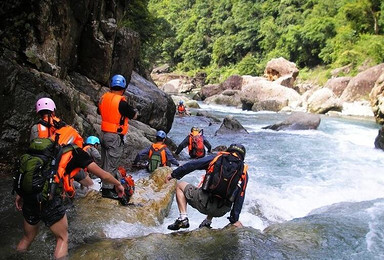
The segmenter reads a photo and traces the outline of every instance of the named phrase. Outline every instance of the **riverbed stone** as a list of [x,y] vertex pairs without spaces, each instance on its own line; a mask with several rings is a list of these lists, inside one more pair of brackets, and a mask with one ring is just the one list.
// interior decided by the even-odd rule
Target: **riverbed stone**
[[261,128],[264,129],[269,129],[278,131],[283,130],[313,130],[317,129],[320,124],[321,120],[319,115],[318,114],[314,114],[302,112],[293,112],[288,118],[281,122],[271,125],[264,127]]
[[94,225],[101,226],[107,221],[123,221],[129,223],[140,223],[146,226],[153,226],[163,222],[164,219],[169,213],[170,208],[173,201],[176,184],[176,180],[172,180],[166,184],[165,177],[173,171],[170,167],[160,167],[147,177],[140,179],[135,182],[135,191],[129,202],[134,205],[122,206],[119,201],[102,197],[100,192],[93,190],[89,192],[86,196],[76,199],[74,203],[75,209],[75,222],[80,223],[85,220],[92,221]]

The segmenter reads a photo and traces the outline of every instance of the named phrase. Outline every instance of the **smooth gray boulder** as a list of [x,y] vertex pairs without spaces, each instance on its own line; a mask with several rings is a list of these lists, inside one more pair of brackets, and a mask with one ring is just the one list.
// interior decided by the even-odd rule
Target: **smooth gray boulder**
[[279,123],[278,123],[261,128],[264,129],[270,129],[278,131],[283,130],[313,130],[317,129],[320,124],[321,119],[319,115],[302,112],[294,112],[285,120]]

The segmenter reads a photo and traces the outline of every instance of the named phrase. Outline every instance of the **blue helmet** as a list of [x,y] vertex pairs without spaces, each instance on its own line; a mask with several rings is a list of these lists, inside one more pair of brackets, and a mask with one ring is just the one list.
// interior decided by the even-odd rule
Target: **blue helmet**
[[157,130],[156,137],[162,138],[160,139],[165,139],[166,137],[166,133],[164,131],[160,130],[158,132]]
[[180,100],[179,103],[181,106],[183,104],[183,100]]
[[86,144],[92,144],[90,145],[100,144],[100,141],[98,137],[94,136],[89,136],[86,140]]
[[126,82],[126,78],[125,80],[124,76],[117,74],[118,75],[114,75],[111,79],[110,84],[111,89],[113,87],[118,87],[122,89],[125,89],[127,85]]

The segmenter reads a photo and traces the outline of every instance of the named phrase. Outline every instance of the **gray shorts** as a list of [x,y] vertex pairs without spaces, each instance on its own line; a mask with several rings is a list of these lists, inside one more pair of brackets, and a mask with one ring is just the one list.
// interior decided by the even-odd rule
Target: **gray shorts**
[[213,217],[221,217],[231,210],[231,206],[226,205],[220,200],[214,197],[212,201],[209,198],[209,193],[205,192],[191,184],[187,184],[184,190],[184,194],[189,205],[196,209],[201,213]]

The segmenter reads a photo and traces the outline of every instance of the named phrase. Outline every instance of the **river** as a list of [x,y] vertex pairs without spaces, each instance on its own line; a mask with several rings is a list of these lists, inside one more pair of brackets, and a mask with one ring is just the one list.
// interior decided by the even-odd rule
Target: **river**
[[[214,219],[212,226],[216,233],[200,234],[203,239],[222,236],[235,237],[239,248],[246,248],[246,253],[226,249],[227,242],[217,242],[220,249],[215,249],[220,259],[384,259],[384,178],[382,168],[384,160],[384,152],[374,148],[374,140],[380,127],[372,120],[322,116],[318,130],[292,131],[283,131],[263,130],[262,127],[282,121],[288,114],[281,113],[244,111],[230,107],[200,104],[202,109],[221,119],[228,115],[234,116],[247,130],[249,134],[222,135],[214,136],[220,124],[203,117],[176,117],[172,128],[168,135],[177,145],[183,140],[193,125],[204,129],[204,134],[214,147],[234,143],[243,143],[247,150],[245,162],[249,165],[249,181],[244,205],[240,220],[245,227],[242,231],[229,231],[220,229],[229,223],[225,217]],[[105,232],[111,241],[125,239],[136,241],[159,234],[165,234],[162,243],[179,245],[185,241],[166,234],[172,233],[166,228],[179,215],[175,201],[169,215],[164,222],[155,227],[146,227],[124,223],[106,223]],[[17,221],[21,221],[21,215],[13,210],[12,197],[3,183],[0,191],[2,195],[1,223],[4,228],[0,240],[1,251],[10,255],[21,235],[21,228]],[[175,253],[170,246],[165,255],[154,249],[152,258],[140,253],[143,259],[207,259],[212,257],[198,251]],[[190,230],[196,229],[204,217],[194,209],[189,207]],[[195,171],[182,179],[197,185],[203,172]],[[185,149],[181,155],[181,164],[189,160]],[[129,259],[124,253],[117,259]],[[49,234],[38,238],[44,240]],[[80,246],[72,243],[71,248]],[[137,179],[144,173],[137,173]],[[191,244],[197,241],[192,238]],[[51,245],[47,250],[53,250]]]

